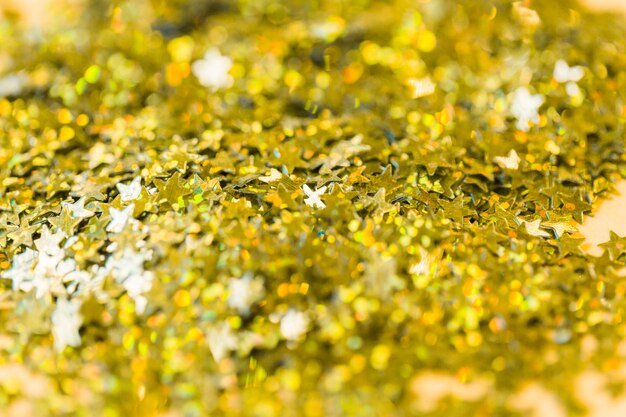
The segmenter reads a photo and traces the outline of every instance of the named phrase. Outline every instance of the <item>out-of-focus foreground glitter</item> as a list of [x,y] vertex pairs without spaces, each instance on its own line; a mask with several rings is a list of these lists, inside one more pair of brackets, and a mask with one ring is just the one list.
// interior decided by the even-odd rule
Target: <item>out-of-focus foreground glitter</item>
[[509,2],[502,0],[199,1],[183,0],[74,1],[49,4],[45,25],[24,26],[19,13],[5,6],[0,26],[0,415],[5,416],[406,416],[522,416],[540,392],[563,415],[583,415],[593,405],[588,394],[599,387],[620,397],[625,381],[626,238],[613,234],[598,257],[583,253],[577,228],[598,198],[610,194],[626,172],[624,125],[626,117],[626,31],[618,17],[592,14],[567,0]]

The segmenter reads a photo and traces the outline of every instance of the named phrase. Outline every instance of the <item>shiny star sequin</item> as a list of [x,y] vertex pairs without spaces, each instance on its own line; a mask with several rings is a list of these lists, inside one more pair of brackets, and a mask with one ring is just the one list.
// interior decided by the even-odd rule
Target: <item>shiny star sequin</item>
[[528,131],[530,127],[530,123],[537,124],[539,121],[538,109],[541,107],[545,100],[542,94],[530,94],[528,88],[524,87],[519,87],[513,94],[511,106],[511,112],[517,119],[516,128],[522,131]]
[[120,199],[124,202],[132,201],[138,199],[141,193],[142,188],[141,185],[141,177],[137,176],[128,185],[120,183],[116,184],[116,188],[119,190]]
[[233,78],[228,74],[233,64],[232,60],[228,57],[224,56],[215,48],[210,48],[205,54],[202,59],[195,61],[192,65],[192,71],[202,85],[215,91],[217,89],[229,87],[233,82]]
[[71,217],[81,219],[90,217],[94,215],[93,211],[88,210],[85,208],[86,198],[82,197],[73,203],[63,202],[61,203],[63,208],[65,208],[70,212]]
[[542,237],[550,237],[550,233],[549,235],[546,231],[539,229],[542,225],[540,219],[537,219],[533,221],[528,221],[522,220],[522,224],[524,225],[527,232],[529,234],[533,236]]
[[68,346],[76,347],[80,345],[81,341],[79,330],[82,323],[82,318],[80,314],[80,301],[76,299],[69,300],[64,298],[58,298],[55,309],[51,316],[52,326],[52,332],[54,339],[54,347],[57,352],[61,352]]
[[327,187],[325,186],[319,188],[314,191],[309,187],[305,184],[303,184],[302,189],[307,197],[304,200],[305,204],[311,207],[318,208],[325,208],[326,206],[324,202],[320,198],[326,191]]
[[109,207],[109,213],[111,220],[106,229],[107,232],[116,233],[120,233],[124,228],[132,216],[135,205],[131,204],[122,209],[117,209],[113,207]]
[[501,166],[502,168],[511,169],[518,169],[519,163],[521,160],[515,150],[511,150],[507,157],[500,156],[494,158],[494,162]]

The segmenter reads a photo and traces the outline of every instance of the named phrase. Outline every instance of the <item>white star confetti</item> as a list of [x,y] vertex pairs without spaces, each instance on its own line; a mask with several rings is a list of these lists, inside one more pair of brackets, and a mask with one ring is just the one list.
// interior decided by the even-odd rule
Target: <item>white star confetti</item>
[[432,262],[433,260],[431,255],[427,251],[420,247],[419,249],[420,253],[420,261],[410,266],[409,271],[411,274],[418,275],[426,275],[430,273]]
[[68,300],[64,298],[57,299],[56,307],[51,317],[52,323],[52,332],[54,340],[54,347],[57,352],[62,352],[66,346],[78,347],[81,342],[79,331],[82,321],[80,314],[80,301],[76,299]]
[[584,68],[581,66],[570,67],[563,59],[556,62],[553,73],[553,79],[559,83],[566,83],[565,90],[570,97],[574,97],[580,95],[580,89],[578,86],[577,82],[581,80],[584,75]]
[[237,348],[237,340],[230,327],[227,323],[221,323],[218,327],[212,328],[207,335],[207,343],[216,362],[219,362],[227,356],[229,352]]
[[108,259],[106,266],[107,270],[111,272],[116,281],[126,289],[127,293],[135,302],[135,309],[140,314],[144,312],[147,304],[147,298],[143,295],[151,289],[154,278],[153,272],[145,270],[143,264],[151,255],[145,252],[136,252],[129,248],[125,248],[121,257],[117,258],[112,257]]
[[326,186],[320,187],[316,191],[312,191],[306,184],[303,184],[302,188],[307,198],[304,199],[305,204],[311,207],[323,209],[327,206],[321,201],[320,196],[324,194],[327,188]]
[[507,157],[499,156],[494,158],[494,162],[503,168],[512,169],[516,170],[519,166],[519,163],[521,160],[515,150],[511,150]]
[[36,266],[32,276],[32,284],[36,291],[35,298],[41,298],[48,293],[59,294],[65,294],[66,292],[63,282],[66,275],[76,269],[76,262],[72,259],[64,259],[65,255],[64,251],[61,250],[51,255],[43,252],[39,252]]
[[249,274],[241,278],[232,278],[229,282],[229,294],[227,300],[227,305],[232,308],[236,309],[240,314],[245,315],[249,314],[249,311],[252,304],[264,296],[264,290],[262,280],[258,278],[252,279]]
[[282,317],[280,324],[280,331],[284,338],[288,340],[298,340],[302,335],[306,333],[309,324],[309,320],[305,314],[295,310],[291,309]]
[[577,84],[573,82],[566,83],[565,90],[568,95],[568,96],[573,97],[578,96],[580,93],[580,89]]
[[14,256],[11,268],[3,272],[0,277],[13,280],[13,291],[29,292],[35,288],[35,298],[41,298],[48,294],[65,295],[64,279],[68,274],[76,269],[76,262],[72,259],[65,259],[65,251],[57,245],[63,237],[59,232],[52,234],[44,227],[41,237],[34,242],[40,251],[35,251],[28,248],[23,252]]
[[345,22],[342,18],[332,17],[324,21],[314,22],[311,27],[311,34],[315,37],[319,39],[323,39],[328,42],[332,42],[344,32],[345,28]]
[[191,67],[193,73],[202,85],[214,91],[223,88],[230,87],[233,83],[233,78],[228,74],[233,64],[232,60],[228,57],[223,55],[215,48],[208,49],[203,58],[194,62]]
[[109,212],[111,219],[110,223],[107,225],[106,230],[107,232],[116,233],[120,233],[124,228],[128,222],[133,212],[135,207],[134,203],[127,206],[123,209],[116,209],[110,206]]
[[538,110],[544,102],[544,96],[540,94],[531,95],[526,87],[520,87],[514,92],[511,107],[511,112],[517,119],[516,128],[522,131],[528,131],[530,121],[534,124],[539,123],[539,117]]
[[25,85],[26,81],[26,77],[22,74],[12,74],[4,77],[0,79],[0,97],[17,96],[21,94]]
[[574,82],[580,81],[584,75],[584,68],[581,66],[577,66],[571,67],[563,60],[558,60],[555,65],[553,72],[553,79],[559,83]]
[[271,168],[269,173],[265,176],[259,176],[258,179],[263,182],[267,183],[271,183],[277,181],[282,178],[282,173],[274,168]]
[[62,250],[59,246],[60,242],[65,238],[64,233],[59,229],[53,235],[47,226],[44,226],[42,229],[40,238],[33,241],[39,252],[46,253],[46,254],[51,255],[55,254]]
[[127,185],[120,183],[116,184],[116,188],[118,189],[121,201],[124,202],[130,201],[138,199],[141,193],[141,176],[136,176],[131,183]]
[[407,83],[411,89],[413,99],[414,98],[418,98],[430,95],[434,93],[436,85],[431,81],[430,77],[420,78],[421,79],[413,78],[408,78]]
[[71,216],[75,218],[87,218],[93,216],[95,213],[89,210],[85,209],[84,204],[85,206],[86,198],[82,197],[75,202],[71,204],[67,202],[62,202],[61,205],[69,210]]
[[34,266],[37,256],[37,252],[27,247],[23,252],[13,256],[12,265],[8,270],[4,271],[0,275],[3,278],[12,280],[12,287],[14,291],[30,291],[33,287],[32,282],[33,274],[32,270]]

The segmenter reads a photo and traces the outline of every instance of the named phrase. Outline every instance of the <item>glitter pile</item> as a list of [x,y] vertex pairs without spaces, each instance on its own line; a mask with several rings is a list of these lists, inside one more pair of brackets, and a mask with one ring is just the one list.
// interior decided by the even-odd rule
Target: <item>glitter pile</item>
[[[611,371],[626,361],[624,346],[626,303],[626,238],[613,235],[599,258],[583,253],[577,228],[598,198],[609,195],[626,172],[626,31],[616,17],[592,14],[565,0],[527,2],[452,0],[408,1],[195,1],[121,0],[75,2],[54,12],[47,27],[24,29],[17,15],[8,12],[0,22],[0,346],[0,414],[48,416],[397,416],[516,415],[509,398],[529,381],[537,381],[555,395],[571,414],[584,411],[571,380],[584,370]],[[424,388],[427,374],[448,375],[464,394],[436,395]],[[622,393],[621,380],[611,390]]]

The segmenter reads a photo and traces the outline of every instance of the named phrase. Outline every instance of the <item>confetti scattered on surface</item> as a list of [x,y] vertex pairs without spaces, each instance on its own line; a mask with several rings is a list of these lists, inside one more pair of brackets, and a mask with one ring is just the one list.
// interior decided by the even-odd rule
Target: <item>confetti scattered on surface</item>
[[624,123],[626,116],[626,32],[617,17],[592,14],[569,1],[527,2],[450,0],[325,2],[120,0],[113,2],[73,2],[71,7],[53,7],[45,27],[29,28],[7,7],[0,27],[0,242],[0,415],[75,416],[444,416],[525,415],[528,393],[539,393],[567,415],[584,415],[588,397],[580,393],[581,375],[591,375],[616,396],[623,395],[626,324],[626,238],[613,233],[597,256],[584,253],[578,227],[599,199],[610,195],[626,173]]

